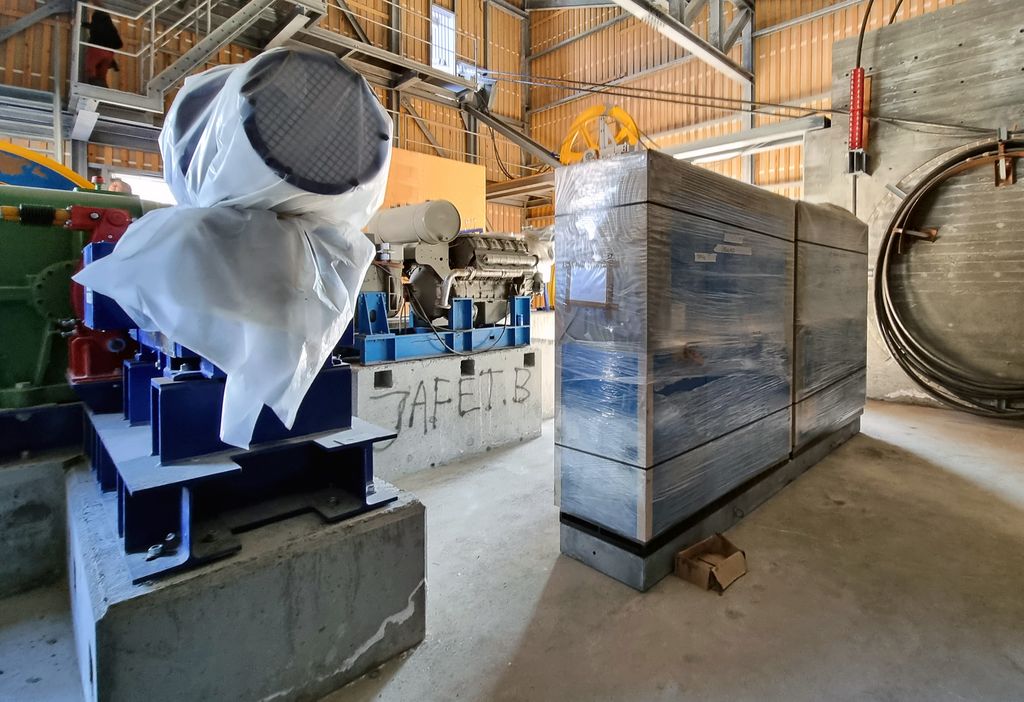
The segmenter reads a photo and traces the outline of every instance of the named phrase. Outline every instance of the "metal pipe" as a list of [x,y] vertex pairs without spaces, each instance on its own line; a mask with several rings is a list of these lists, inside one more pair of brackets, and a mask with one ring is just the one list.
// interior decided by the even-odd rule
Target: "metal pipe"
[[452,289],[456,280],[464,278],[470,281],[479,278],[512,278],[521,276],[528,272],[528,269],[514,269],[503,268],[499,269],[454,269],[444,279],[442,283],[440,308],[446,309],[450,307],[450,298]]

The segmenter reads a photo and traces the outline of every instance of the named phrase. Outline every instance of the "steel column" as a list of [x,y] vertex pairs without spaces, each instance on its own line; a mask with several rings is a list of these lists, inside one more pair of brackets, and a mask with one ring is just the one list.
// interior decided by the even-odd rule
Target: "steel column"
[[[746,15],[746,20],[742,28],[741,35],[743,58],[744,65],[753,75],[754,71],[753,44],[754,10],[741,13]],[[754,153],[749,153],[742,158],[742,178],[746,183],[754,184],[756,179],[756,161]],[[743,98],[748,101],[747,108],[753,109],[752,102],[755,96],[756,75],[747,85],[743,86]],[[754,129],[756,125],[755,113],[751,112],[746,113],[743,120],[748,130]]]
[[718,49],[722,49],[722,15],[723,9],[722,4],[722,0],[708,0],[709,11],[707,28],[708,38],[708,43]]

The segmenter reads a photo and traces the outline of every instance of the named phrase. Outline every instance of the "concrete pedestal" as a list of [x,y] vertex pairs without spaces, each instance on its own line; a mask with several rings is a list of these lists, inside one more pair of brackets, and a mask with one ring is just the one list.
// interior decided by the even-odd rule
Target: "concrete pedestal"
[[791,459],[769,470],[724,496],[681,524],[671,532],[644,547],[619,537],[605,535],[586,523],[563,514],[560,529],[561,552],[640,591],[645,591],[674,571],[675,553],[717,532],[724,532],[840,445],[860,431],[859,414],[855,419],[809,446]]
[[61,577],[64,569],[65,549],[65,523],[64,474],[66,467],[76,460],[77,451],[59,450],[39,453],[25,458],[0,463],[0,598],[57,580]]
[[540,437],[542,420],[541,355],[533,346],[511,349],[489,351],[468,356],[450,355],[366,366],[352,365],[353,385],[353,414],[370,423],[397,431],[398,438],[374,445],[374,473],[383,479],[390,480],[505,445]]
[[133,585],[115,531],[116,506],[110,496],[101,494],[85,462],[70,469],[67,484],[69,567],[76,646],[86,700],[159,702],[175,700],[316,700],[423,640],[425,632],[425,570],[424,507],[408,492],[386,507],[337,524],[325,524],[315,515],[302,515],[238,535],[243,547],[238,555],[155,582]]

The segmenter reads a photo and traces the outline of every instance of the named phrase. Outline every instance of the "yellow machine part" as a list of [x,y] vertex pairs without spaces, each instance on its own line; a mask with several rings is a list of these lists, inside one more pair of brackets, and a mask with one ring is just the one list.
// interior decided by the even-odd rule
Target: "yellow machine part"
[[91,182],[60,163],[36,151],[0,139],[0,184],[6,184],[27,187],[37,187],[61,190],[71,190],[77,188],[83,190],[91,190],[95,187]]
[[627,144],[636,147],[640,139],[639,129],[631,116],[619,106],[595,106],[584,111],[575,119],[560,147],[559,156],[562,164],[567,165],[579,162],[587,158],[588,154],[592,157],[599,156],[601,146],[600,141],[600,132],[601,122],[607,120],[615,123],[615,131],[613,141],[615,145]]

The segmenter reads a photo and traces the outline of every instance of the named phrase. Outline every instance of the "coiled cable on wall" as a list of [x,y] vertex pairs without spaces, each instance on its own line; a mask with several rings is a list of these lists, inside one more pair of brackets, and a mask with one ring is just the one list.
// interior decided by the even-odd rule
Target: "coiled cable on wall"
[[882,240],[877,261],[874,299],[879,330],[892,356],[913,381],[931,396],[948,405],[978,415],[1008,419],[1024,419],[1024,384],[1014,381],[1001,382],[972,375],[915,336],[910,324],[893,300],[891,288],[892,261],[899,254],[901,240],[919,204],[939,186],[953,176],[1009,158],[1024,158],[1024,141],[989,142],[959,153],[930,171],[903,201],[888,226]]

